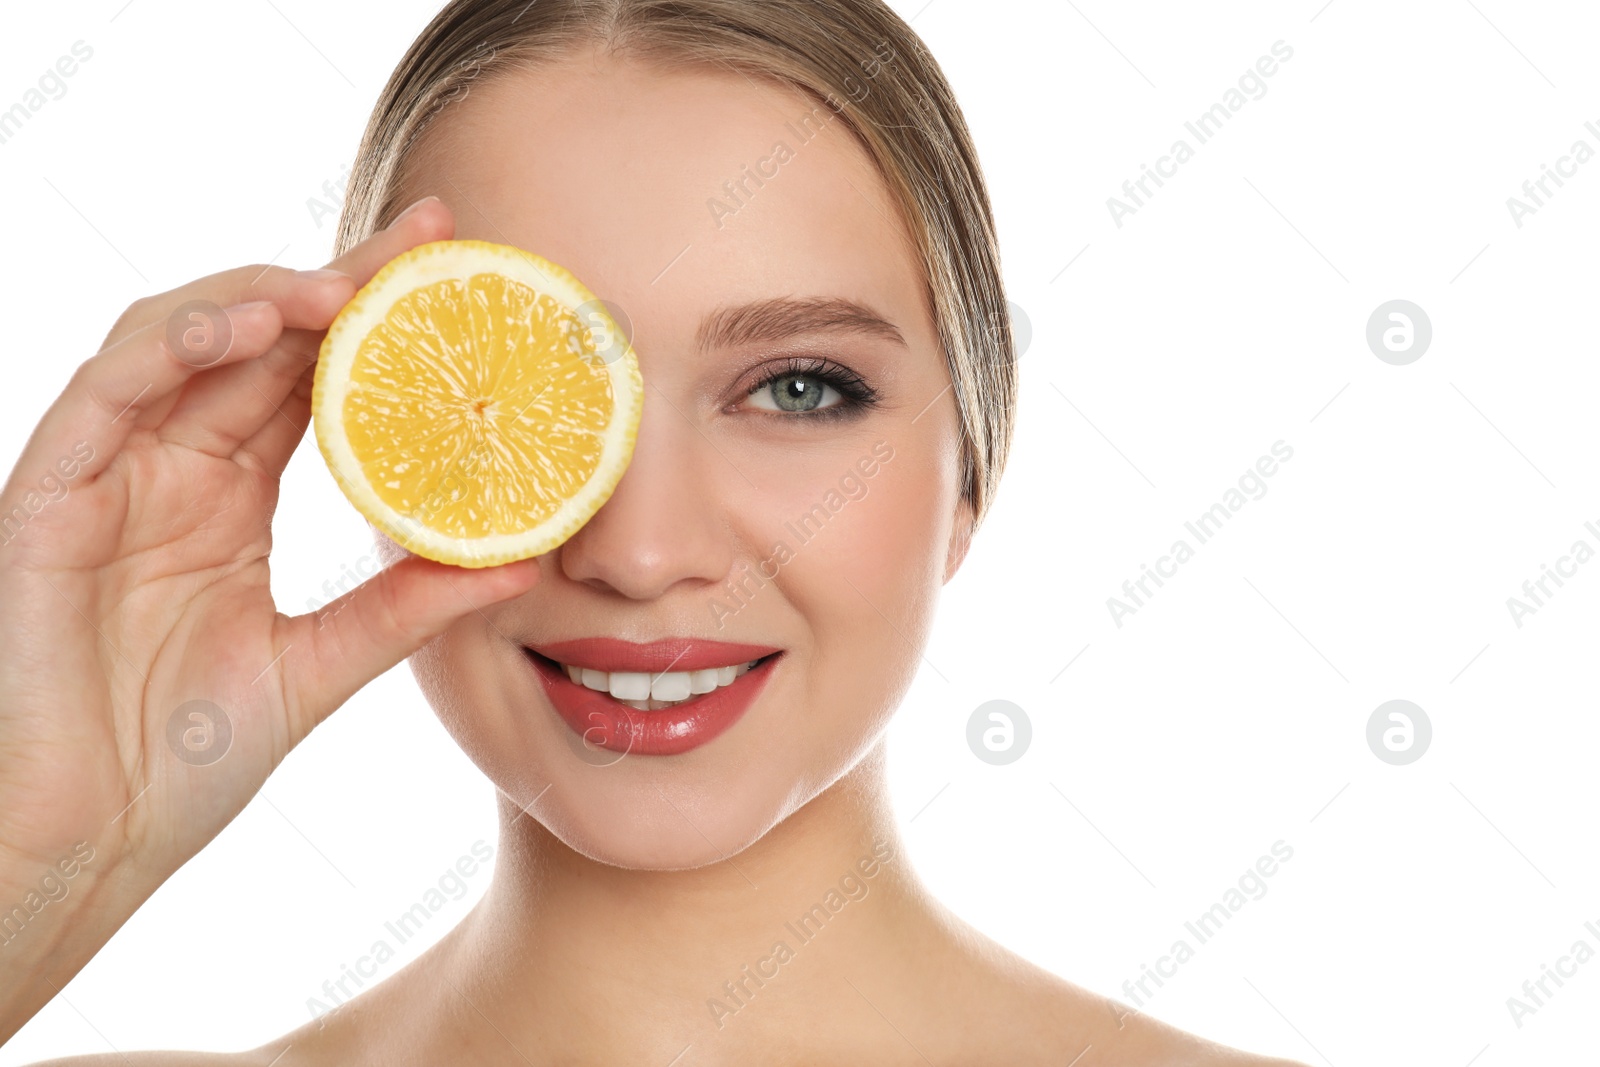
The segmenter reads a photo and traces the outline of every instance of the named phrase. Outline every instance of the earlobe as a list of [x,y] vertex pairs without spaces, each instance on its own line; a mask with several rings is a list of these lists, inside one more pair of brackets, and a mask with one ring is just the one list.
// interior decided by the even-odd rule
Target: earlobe
[[947,558],[943,582],[948,582],[960,568],[970,547],[975,525],[972,509],[968,501],[962,500],[958,507],[947,548]]

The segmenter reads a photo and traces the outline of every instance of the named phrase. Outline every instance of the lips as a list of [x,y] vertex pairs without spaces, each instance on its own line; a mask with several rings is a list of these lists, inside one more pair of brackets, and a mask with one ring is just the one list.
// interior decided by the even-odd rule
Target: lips
[[[586,744],[618,752],[648,755],[675,755],[704,745],[735,724],[751,706],[783,654],[772,646],[673,638],[642,644],[607,638],[586,638],[527,647],[524,651],[557,714]],[[684,684],[690,676],[696,678],[695,692],[686,691]],[[664,699],[648,700],[652,686]],[[702,693],[701,679],[717,687]]]
[[764,657],[781,650],[775,647],[680,638],[670,638],[642,644],[607,638],[583,638],[574,640],[530,647],[535,652],[558,663],[609,672],[641,672],[656,674],[671,671],[689,671],[739,665]]

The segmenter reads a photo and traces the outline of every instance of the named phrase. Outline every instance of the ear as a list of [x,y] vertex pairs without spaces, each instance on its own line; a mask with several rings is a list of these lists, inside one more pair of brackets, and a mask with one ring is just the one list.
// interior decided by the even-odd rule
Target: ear
[[972,508],[967,500],[962,499],[957,508],[947,549],[947,558],[944,577],[945,584],[956,574],[965,559],[970,546],[975,524]]

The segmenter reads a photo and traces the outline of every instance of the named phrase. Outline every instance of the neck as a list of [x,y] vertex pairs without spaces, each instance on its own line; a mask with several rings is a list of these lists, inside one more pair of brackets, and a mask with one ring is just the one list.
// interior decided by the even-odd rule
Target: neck
[[858,766],[738,855],[686,872],[626,870],[593,861],[570,849],[502,795],[501,845],[491,889],[448,949],[447,974],[473,1013],[496,1020],[483,1048],[520,1034],[535,1047],[596,1054],[596,1042],[627,1059],[665,1063],[692,1044],[699,1064],[718,1047],[729,1056],[794,1029],[797,1012],[803,1018],[835,997],[853,995],[839,974],[883,974],[904,958],[908,938],[927,938],[938,923],[938,909],[910,870],[886,795],[882,740]]

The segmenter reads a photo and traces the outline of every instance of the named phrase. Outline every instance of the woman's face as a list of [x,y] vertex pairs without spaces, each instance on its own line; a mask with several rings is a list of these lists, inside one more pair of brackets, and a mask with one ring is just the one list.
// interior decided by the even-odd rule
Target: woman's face
[[[519,245],[565,266],[629,323],[647,392],[632,462],[609,501],[571,540],[540,559],[541,581],[526,595],[465,617],[411,659],[419,683],[459,744],[511,799],[582,855],[627,868],[688,868],[737,853],[849,771],[874,744],[917,670],[940,587],[959,564],[971,525],[958,491],[960,429],[909,231],[867,157],[829,106],[734,73],[662,72],[594,52],[474,88],[428,131],[429,154],[414,161],[404,202],[433,192],[455,212],[456,236]],[[734,685],[670,708],[637,710],[568,676],[561,664],[590,669],[588,681],[610,690],[617,674],[644,673],[671,696],[685,666],[730,667],[775,650]],[[728,676],[689,675],[696,688]]]

